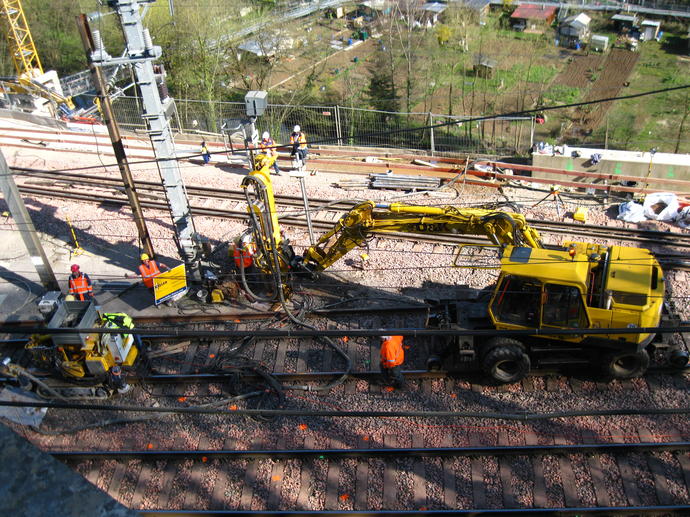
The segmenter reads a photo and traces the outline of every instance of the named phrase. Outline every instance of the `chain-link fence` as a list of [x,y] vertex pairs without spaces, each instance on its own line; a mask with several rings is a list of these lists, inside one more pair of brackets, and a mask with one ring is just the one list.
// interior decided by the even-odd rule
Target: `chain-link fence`
[[[407,149],[431,153],[458,154],[507,154],[524,153],[532,146],[533,122],[531,117],[503,117],[471,122],[463,121],[467,117],[441,115],[430,113],[401,113],[337,106],[270,105],[256,123],[259,134],[268,130],[277,143],[287,143],[294,125],[300,125],[311,145],[326,145]],[[240,102],[213,102],[178,99],[171,123],[175,131],[213,133],[232,132],[246,120],[245,104]],[[145,123],[141,116],[142,104],[136,97],[119,97],[112,102],[117,121],[125,130],[145,129]]]

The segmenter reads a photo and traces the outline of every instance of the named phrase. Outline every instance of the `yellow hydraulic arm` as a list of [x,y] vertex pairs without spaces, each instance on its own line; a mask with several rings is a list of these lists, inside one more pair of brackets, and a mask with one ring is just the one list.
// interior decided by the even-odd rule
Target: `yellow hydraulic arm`
[[379,204],[372,201],[367,201],[358,205],[339,220],[334,228],[322,236],[316,244],[306,250],[303,261],[304,265],[313,270],[324,270],[338,260],[353,248],[364,245],[367,239],[374,233],[396,232],[422,234],[451,234],[484,235],[497,245],[509,245],[542,248],[540,236],[536,230],[528,226],[523,215],[480,208],[458,208],[451,206],[432,207],[400,204],[401,203]]

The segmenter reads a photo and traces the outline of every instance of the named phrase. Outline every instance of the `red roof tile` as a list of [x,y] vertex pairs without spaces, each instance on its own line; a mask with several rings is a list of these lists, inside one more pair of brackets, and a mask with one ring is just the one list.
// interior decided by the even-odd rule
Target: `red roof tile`
[[532,4],[522,4],[512,13],[511,18],[544,20],[548,19],[556,14],[556,7],[550,6],[544,6]]

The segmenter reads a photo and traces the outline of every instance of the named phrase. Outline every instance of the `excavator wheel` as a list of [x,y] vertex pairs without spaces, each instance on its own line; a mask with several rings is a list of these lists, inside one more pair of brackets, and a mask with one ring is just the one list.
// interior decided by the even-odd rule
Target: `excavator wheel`
[[610,352],[603,357],[603,367],[605,375],[611,379],[618,379],[623,380],[641,376],[646,372],[650,362],[650,358],[648,353],[645,349],[638,351]]
[[530,372],[531,362],[529,357],[525,352],[523,347],[518,341],[508,338],[498,338],[491,341],[487,351],[482,360],[482,369],[496,381],[502,383],[514,383],[520,381]]

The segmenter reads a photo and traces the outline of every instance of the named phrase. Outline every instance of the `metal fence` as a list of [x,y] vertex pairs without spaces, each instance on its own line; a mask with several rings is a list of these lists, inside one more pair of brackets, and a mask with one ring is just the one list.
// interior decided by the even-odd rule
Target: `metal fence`
[[[532,145],[533,123],[531,117],[501,117],[482,121],[464,122],[467,117],[442,115],[430,113],[400,113],[339,106],[270,105],[256,123],[259,133],[268,130],[277,143],[287,143],[294,125],[300,125],[306,134],[311,145],[326,145],[407,149],[432,153],[457,154],[469,153],[496,154],[525,153]],[[172,129],[182,132],[222,133],[224,129],[236,127],[246,118],[244,102],[212,102],[192,100],[175,100],[176,109],[171,119]],[[142,117],[142,105],[136,97],[119,97],[112,102],[117,121],[123,128],[133,130],[146,128]]]

